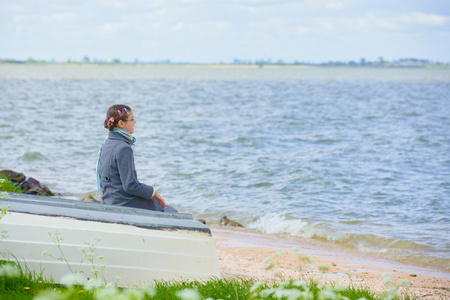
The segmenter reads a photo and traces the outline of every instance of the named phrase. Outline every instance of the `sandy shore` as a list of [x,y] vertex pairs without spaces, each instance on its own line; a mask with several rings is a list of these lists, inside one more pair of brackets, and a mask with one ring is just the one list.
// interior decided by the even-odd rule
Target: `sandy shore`
[[[341,250],[320,248],[316,245],[307,244],[296,241],[248,232],[243,230],[215,227],[211,228],[215,242],[222,278],[229,278],[238,277],[269,281],[288,279],[312,279],[320,284],[331,283],[344,285],[363,286],[377,293],[382,293],[387,287],[383,282],[383,274],[390,274],[393,282],[398,282],[401,277],[410,283],[408,288],[402,288],[402,292],[415,296],[420,299],[450,299],[450,274],[414,266],[404,265],[399,263],[366,257],[360,254],[351,253]],[[271,269],[265,270],[270,264],[274,265]]]

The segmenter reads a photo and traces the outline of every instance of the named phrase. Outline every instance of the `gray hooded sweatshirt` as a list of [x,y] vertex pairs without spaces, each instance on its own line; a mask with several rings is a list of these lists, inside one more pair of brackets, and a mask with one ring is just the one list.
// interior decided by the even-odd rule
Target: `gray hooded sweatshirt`
[[137,174],[135,169],[134,156],[131,146],[132,142],[120,134],[115,132],[109,132],[108,138],[101,151],[99,175],[103,198],[104,203],[112,205],[117,205],[154,210],[156,210],[152,197],[154,193],[154,187],[140,183],[137,178]]

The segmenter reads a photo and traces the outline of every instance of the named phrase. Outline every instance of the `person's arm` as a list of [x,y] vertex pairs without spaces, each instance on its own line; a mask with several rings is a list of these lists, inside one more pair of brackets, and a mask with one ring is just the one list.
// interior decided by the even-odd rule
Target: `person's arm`
[[135,168],[133,151],[130,146],[127,145],[118,149],[117,150],[117,154],[115,158],[117,160],[117,164],[120,177],[124,191],[130,194],[146,199],[151,199],[159,194],[152,186],[146,185],[141,183],[137,180]]

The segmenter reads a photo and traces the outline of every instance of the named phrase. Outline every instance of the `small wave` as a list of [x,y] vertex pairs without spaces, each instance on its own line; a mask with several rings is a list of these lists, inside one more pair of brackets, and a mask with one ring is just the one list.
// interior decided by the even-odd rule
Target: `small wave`
[[304,122],[289,122],[288,125],[295,126],[301,126],[305,124]]
[[237,142],[242,143],[250,142],[251,140],[245,137],[238,137],[236,140]]
[[352,221],[342,221],[340,222],[346,224],[351,225],[358,225],[362,223],[363,223],[363,221],[359,221],[356,220]]
[[261,182],[253,185],[256,187],[267,187],[272,185],[272,183],[268,182]]
[[317,225],[315,226],[310,224],[306,221],[298,219],[291,218],[287,216],[279,215],[275,214],[271,214],[260,218],[253,223],[248,225],[248,228],[256,229],[268,234],[287,234],[293,236],[303,237],[307,238],[322,237],[329,236],[326,230],[321,228]]
[[416,141],[424,143],[428,143],[431,142],[427,139],[423,137],[418,137],[420,138],[416,138]]
[[58,139],[56,140],[55,141],[55,142],[60,143],[67,143],[78,142],[74,139]]
[[320,140],[316,140],[315,143],[318,144],[331,144],[339,142],[339,140],[327,139],[318,139]]
[[[333,231],[323,223],[313,223],[308,220],[297,219],[287,215],[269,214],[258,219],[245,227],[257,230],[267,234],[296,237],[315,240],[325,246],[338,245],[342,247],[378,257],[384,258],[407,263],[411,263],[423,266],[449,270],[448,265],[450,259],[439,253],[432,247],[411,241],[384,237],[372,234],[341,233]],[[345,223],[355,225],[361,222],[345,222]]]
[[25,154],[18,158],[20,159],[28,162],[36,160],[40,160],[45,158],[44,155],[38,152],[26,152]]
[[339,240],[339,243],[345,244],[349,246],[355,247],[364,252],[368,252],[381,253],[390,251],[394,250],[398,251],[415,250],[426,250],[431,248],[429,246],[423,245],[407,240],[403,240],[383,237],[371,234],[357,235],[359,234],[349,234]]
[[352,235],[339,242],[343,245],[349,247],[355,247],[360,252],[366,253],[378,257],[390,259],[405,263],[409,263],[426,267],[430,267],[443,270],[447,272],[450,271],[450,259],[443,253],[437,254],[432,247],[420,244],[407,240],[392,239],[371,235]]

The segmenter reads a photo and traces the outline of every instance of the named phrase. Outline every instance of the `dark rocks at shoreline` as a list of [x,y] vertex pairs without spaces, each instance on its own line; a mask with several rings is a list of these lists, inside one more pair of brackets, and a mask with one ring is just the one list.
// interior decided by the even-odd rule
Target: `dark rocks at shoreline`
[[223,216],[220,220],[219,224],[223,226],[241,227],[243,228],[244,226],[241,224],[235,221],[229,219],[225,216]]
[[96,203],[101,203],[101,201],[100,201],[93,196],[89,194],[88,195],[80,199],[79,201],[87,202]]
[[30,194],[46,196],[55,196],[53,192],[45,185],[40,183],[39,181],[34,178],[30,177],[26,177],[23,173],[16,172],[11,170],[1,170],[0,173],[1,173],[11,180],[10,181],[18,186],[22,189],[24,194]]
[[23,173],[19,173],[14,171],[8,170],[2,170],[0,173],[1,173],[11,180],[14,183],[19,183],[23,182],[26,178],[26,177]]

